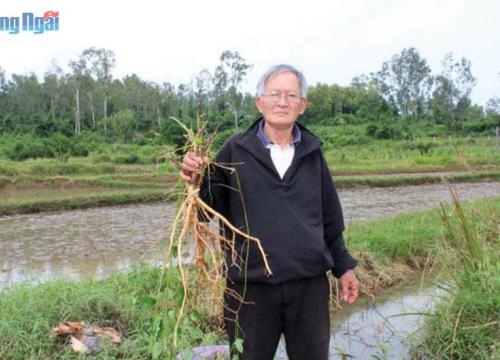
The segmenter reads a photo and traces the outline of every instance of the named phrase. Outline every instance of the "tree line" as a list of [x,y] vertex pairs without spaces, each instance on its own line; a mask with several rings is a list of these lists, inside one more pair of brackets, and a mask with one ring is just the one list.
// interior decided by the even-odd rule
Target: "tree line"
[[[54,60],[50,69],[40,80],[34,73],[14,74],[8,79],[0,67],[0,134],[27,134],[43,137],[59,134],[71,137],[83,132],[96,134],[108,142],[126,142],[152,140],[170,142],[179,137],[179,129],[170,119],[170,115],[187,122],[204,113],[211,128],[232,131],[248,124],[257,117],[253,95],[242,90],[242,85],[252,65],[236,51],[224,51],[220,56],[218,64],[213,70],[205,69],[194,75],[189,83],[175,85],[169,82],[160,84],[142,79],[136,73],[118,79],[111,75],[117,60],[112,50],[90,47],[68,63],[68,71],[64,71]],[[320,83],[310,87],[308,95],[309,107],[301,120],[308,124],[330,124],[395,123],[402,120],[419,121],[456,126],[472,121],[499,125],[500,97],[492,97],[484,108],[471,102],[470,95],[477,79],[472,74],[470,61],[465,58],[456,59],[451,52],[445,55],[439,72],[433,73],[425,58],[414,48],[407,48],[383,63],[379,71],[355,77],[349,86]]]

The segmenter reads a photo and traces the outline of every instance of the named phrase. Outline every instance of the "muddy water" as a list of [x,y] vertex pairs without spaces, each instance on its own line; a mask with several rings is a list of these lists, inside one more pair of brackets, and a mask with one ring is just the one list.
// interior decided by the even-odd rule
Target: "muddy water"
[[42,281],[47,278],[61,276],[77,279],[88,277],[102,278],[111,273],[128,267],[133,263],[149,260],[159,245],[161,239],[165,237],[168,225],[171,221],[175,211],[175,205],[168,203],[158,203],[154,204],[96,208],[83,210],[0,217],[0,289],[20,280]]
[[[344,307],[341,311],[336,311],[331,315],[332,329],[330,341],[330,359],[411,359],[410,350],[412,341],[421,334],[425,314],[431,314],[437,297],[444,293],[429,286],[429,281],[422,287],[419,279],[415,279],[410,285],[400,286],[387,291],[373,302]],[[280,359],[287,359],[285,348],[285,342],[281,339],[276,358]]]
[[[340,190],[339,193],[344,209],[344,214],[347,223],[374,219],[393,216],[399,213],[417,210],[424,210],[437,206],[441,202],[450,202],[450,194],[448,185],[442,184],[428,184],[430,185],[407,186],[400,186],[384,188],[377,188],[369,187],[357,189],[350,189]],[[500,196],[500,182],[486,182],[482,183],[462,183],[453,185],[457,191],[460,200],[472,200],[484,197],[496,197]]]
[[[62,276],[77,279],[88,277],[102,278],[113,272],[128,268],[131,264],[151,260],[160,247],[159,242],[168,234],[168,225],[172,220],[175,210],[175,205],[171,203],[152,204],[115,207],[96,208],[83,210],[0,217],[0,289],[23,280],[38,282],[48,278]],[[425,209],[436,206],[440,202],[449,200],[449,192],[447,186],[442,184],[380,188],[369,188],[349,189],[338,191],[343,204],[347,223],[392,216],[400,212]],[[455,185],[461,200],[470,200],[482,197],[500,196],[500,181],[486,183],[466,183]]]

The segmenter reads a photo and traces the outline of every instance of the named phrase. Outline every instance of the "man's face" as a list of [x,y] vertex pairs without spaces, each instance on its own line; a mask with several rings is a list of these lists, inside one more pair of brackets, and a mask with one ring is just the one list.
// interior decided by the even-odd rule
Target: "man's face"
[[292,73],[288,72],[284,72],[272,76],[268,78],[263,94],[256,99],[256,105],[258,109],[262,114],[266,121],[272,126],[279,128],[289,128],[305,110],[307,105],[307,100],[301,97],[299,81],[297,77]]

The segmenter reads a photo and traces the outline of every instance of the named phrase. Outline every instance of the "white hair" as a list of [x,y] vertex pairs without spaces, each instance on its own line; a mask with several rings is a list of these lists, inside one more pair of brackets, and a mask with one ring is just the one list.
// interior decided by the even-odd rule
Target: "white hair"
[[257,97],[263,95],[266,84],[269,78],[274,75],[289,72],[293,74],[298,78],[300,89],[300,93],[301,97],[306,98],[307,96],[307,92],[308,86],[305,78],[301,71],[290,65],[284,64],[280,64],[271,67],[267,72],[263,74],[259,81],[257,85]]

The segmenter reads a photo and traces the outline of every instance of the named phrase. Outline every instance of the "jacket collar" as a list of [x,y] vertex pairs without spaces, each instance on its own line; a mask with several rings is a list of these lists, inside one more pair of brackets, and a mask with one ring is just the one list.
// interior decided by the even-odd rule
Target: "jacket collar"
[[[268,138],[264,132],[263,128],[265,123],[264,119],[262,119],[258,122],[257,131],[257,135],[265,147],[273,143],[268,139]],[[293,139],[293,144],[296,145],[301,141],[301,132],[297,124],[295,123],[293,127],[292,133]]]
[[[259,124],[262,119],[262,117],[256,121],[236,140],[236,144],[242,147],[268,167],[273,170],[275,169],[274,165],[270,156],[269,150],[265,147],[263,145],[257,134]],[[291,167],[301,159],[311,153],[321,148],[321,143],[319,139],[306,128],[300,124],[296,123],[301,132],[301,141],[295,145],[295,151],[293,161]]]

